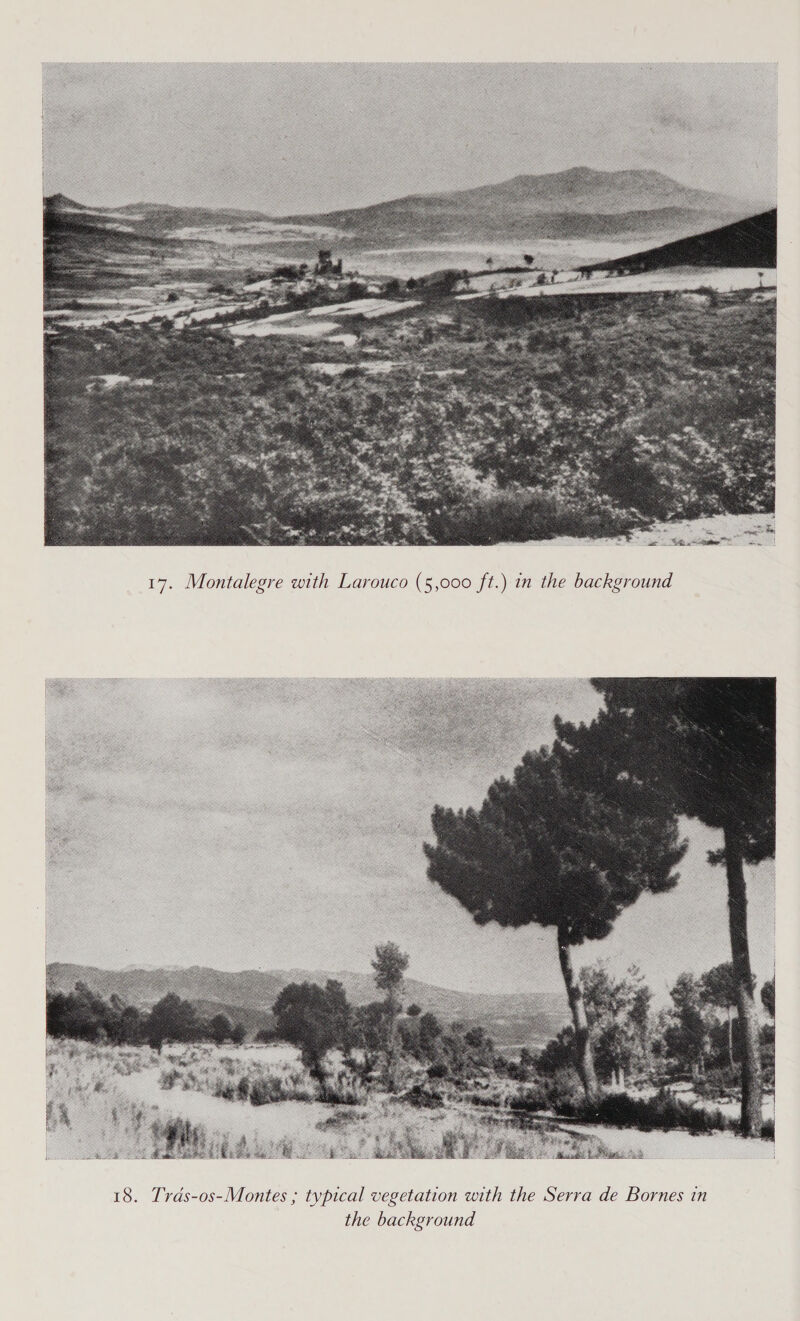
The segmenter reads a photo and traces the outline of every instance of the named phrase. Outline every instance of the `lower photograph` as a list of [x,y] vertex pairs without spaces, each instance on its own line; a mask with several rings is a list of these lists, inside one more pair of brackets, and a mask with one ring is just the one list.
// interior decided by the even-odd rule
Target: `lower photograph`
[[47,685],[46,1153],[50,1159],[302,1158],[411,1159],[773,1158],[775,1147],[775,681],[767,678],[51,679]]

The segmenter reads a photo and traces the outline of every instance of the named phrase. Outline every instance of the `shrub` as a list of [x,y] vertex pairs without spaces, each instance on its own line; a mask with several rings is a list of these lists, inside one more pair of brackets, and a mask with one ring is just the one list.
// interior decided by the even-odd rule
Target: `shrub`
[[632,521],[630,515],[613,507],[610,501],[590,496],[574,502],[551,490],[512,487],[505,489],[488,489],[471,497],[462,504],[443,510],[433,524],[436,541],[441,544],[489,545],[504,541],[511,542],[548,539],[560,535],[607,535],[626,529]]
[[[370,325],[370,336],[396,365],[387,375],[323,381],[309,372],[304,348],[278,339],[235,341],[227,331],[200,326],[190,330],[131,324],[93,330],[60,329],[46,349],[47,537],[49,544],[480,544],[551,537],[616,535],[644,519],[769,511],[773,507],[774,307],[723,297],[717,308],[629,296],[622,304],[576,298],[483,300],[459,308],[457,329],[427,325],[430,342],[420,356],[419,333],[405,320]],[[108,373],[153,380],[152,388],[86,393],[88,377]],[[344,361],[344,351],[327,345],[316,350],[330,360]]]
[[440,1090],[421,1083],[417,1083],[404,1093],[401,1099],[408,1104],[424,1108],[430,1108],[435,1109],[443,1107],[445,1103]]
[[544,1080],[538,1079],[523,1088],[509,1100],[509,1108],[516,1111],[536,1112],[550,1107],[553,1103],[551,1094],[552,1090],[552,1082],[549,1086]]
[[[307,1101],[317,1099],[318,1090],[311,1078],[303,1072],[294,1071],[290,1074],[280,1073],[264,1073],[250,1079],[248,1098],[252,1105],[257,1106],[288,1100],[298,1100]],[[239,1082],[237,1089],[242,1088],[248,1080],[243,1077]]]
[[633,1127],[644,1131],[657,1130],[687,1129],[693,1133],[705,1133],[734,1130],[739,1126],[717,1109],[713,1110],[693,1105],[677,1097],[668,1090],[662,1089],[654,1097],[647,1099],[634,1098],[625,1093],[606,1094],[596,1104],[584,1101],[559,1103],[555,1107],[558,1114],[594,1123],[607,1124],[617,1127]]

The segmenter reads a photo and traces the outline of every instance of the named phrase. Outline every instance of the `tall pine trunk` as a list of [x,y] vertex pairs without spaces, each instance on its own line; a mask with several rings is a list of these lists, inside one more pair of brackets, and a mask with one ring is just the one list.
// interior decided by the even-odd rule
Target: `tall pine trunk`
[[729,923],[732,959],[740,1033],[742,1095],[741,1116],[742,1134],[748,1137],[760,1137],[762,1118],[762,1091],[761,1060],[758,1019],[754,999],[747,926],[747,898],[743,864],[743,844],[736,826],[729,825],[724,828],[725,861],[728,889]]
[[580,984],[576,981],[572,964],[571,949],[566,929],[560,925],[557,932],[559,959],[572,1015],[575,1035],[575,1054],[576,1066],[587,1100],[591,1102],[597,1099],[599,1093],[592,1052],[587,1018]]

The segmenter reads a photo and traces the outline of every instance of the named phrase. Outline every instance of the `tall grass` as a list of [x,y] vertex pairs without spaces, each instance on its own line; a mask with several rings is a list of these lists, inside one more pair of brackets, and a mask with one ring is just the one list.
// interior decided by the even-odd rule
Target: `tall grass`
[[160,1086],[165,1090],[177,1088],[187,1091],[196,1091],[229,1101],[248,1101],[254,1106],[289,1101],[321,1101],[332,1104],[362,1105],[368,1097],[365,1085],[350,1071],[343,1066],[329,1065],[321,1080],[315,1079],[304,1065],[297,1062],[272,1060],[258,1052],[250,1061],[218,1054],[206,1046],[182,1058],[176,1057],[160,1072]]

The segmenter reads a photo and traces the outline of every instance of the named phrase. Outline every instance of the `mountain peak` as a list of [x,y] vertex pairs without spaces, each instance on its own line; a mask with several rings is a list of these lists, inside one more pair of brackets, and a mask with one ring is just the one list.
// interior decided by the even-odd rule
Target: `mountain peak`
[[52,209],[58,209],[65,208],[83,210],[88,209],[80,203],[60,192],[44,197],[45,205]]

